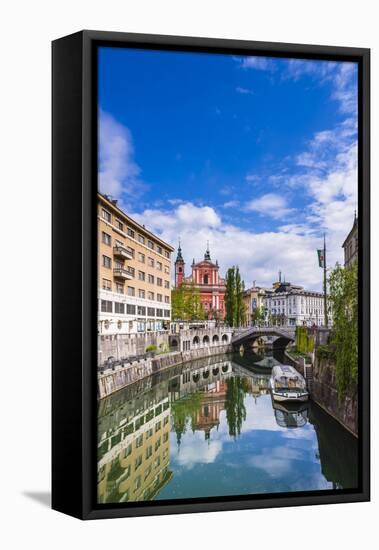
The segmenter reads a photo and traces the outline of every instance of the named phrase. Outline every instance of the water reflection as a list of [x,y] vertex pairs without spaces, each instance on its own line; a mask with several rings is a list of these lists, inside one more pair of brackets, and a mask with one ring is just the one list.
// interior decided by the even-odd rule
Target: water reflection
[[98,421],[98,501],[103,503],[240,494],[249,494],[351,487],[356,486],[356,440],[320,409],[312,405],[288,406],[272,402],[268,389],[271,362],[279,363],[281,357],[270,355],[244,354],[235,356],[208,358],[152,376],[100,402]]

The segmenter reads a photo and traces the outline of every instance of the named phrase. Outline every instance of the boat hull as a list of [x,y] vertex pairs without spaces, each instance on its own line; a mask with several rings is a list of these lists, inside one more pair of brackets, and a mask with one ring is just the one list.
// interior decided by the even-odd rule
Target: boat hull
[[272,398],[276,401],[281,402],[285,401],[298,402],[304,402],[308,400],[309,398],[309,394],[307,393],[298,394],[293,394],[289,393],[284,395],[283,394],[272,391]]

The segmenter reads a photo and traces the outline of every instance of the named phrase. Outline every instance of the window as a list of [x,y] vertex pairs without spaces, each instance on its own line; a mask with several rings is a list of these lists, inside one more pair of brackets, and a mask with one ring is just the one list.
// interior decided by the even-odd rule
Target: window
[[167,274],[171,273],[170,272],[169,266],[165,265],[164,268],[164,272]]
[[124,227],[124,225],[120,220],[116,219],[115,220],[115,224],[118,229],[122,231],[123,231]]
[[120,294],[124,294],[124,285],[120,283],[116,283],[116,292]]
[[112,312],[112,301],[105,300],[101,300],[101,312],[105,312],[110,313]]
[[135,277],[135,268],[131,267],[132,266],[127,266],[127,272],[133,277]]
[[150,267],[154,267],[155,263],[153,258],[149,257],[148,258],[148,266]]
[[155,425],[155,432],[158,432],[161,428],[161,421],[158,421]]
[[145,263],[145,255],[141,253],[138,253],[138,261],[142,262],[140,263]]
[[157,293],[157,300],[158,302],[162,302],[163,298],[162,294]]
[[111,268],[111,258],[107,256],[103,255],[102,257],[103,259],[103,267],[110,268]]
[[102,282],[102,288],[105,290],[111,290],[111,281],[107,279],[104,279],[103,277]]
[[165,251],[165,257],[169,259],[170,257],[170,252],[166,251]]
[[118,269],[123,269],[124,265],[123,267],[123,262],[119,260],[116,260],[115,263],[115,267]]
[[102,242],[107,245],[110,246],[111,244],[111,237],[108,233],[104,232],[102,232]]
[[142,244],[145,244],[145,238],[141,235],[139,233],[138,237],[138,241]]
[[148,307],[147,310],[147,315],[151,317],[155,316],[155,308]]
[[154,300],[154,293],[149,291],[147,294],[148,301],[149,300]]
[[155,443],[155,453],[158,450],[161,445],[161,438],[159,438]]
[[159,317],[163,317],[163,309],[156,309],[156,316]]
[[153,250],[154,248],[154,243],[150,240],[148,240],[148,247]]
[[163,250],[162,252],[162,247],[161,246],[157,246],[157,252],[160,254],[162,254]]
[[102,210],[102,218],[106,221],[110,223],[111,223],[111,215],[107,210],[103,209]]
[[144,300],[145,296],[145,290],[141,289],[139,289],[138,294],[139,298],[143,298]]
[[135,250],[132,248],[128,246],[126,246],[126,248],[129,254],[134,258],[135,256]]
[[138,279],[142,281],[145,281],[145,272],[141,271],[138,271]]
[[168,303],[166,304],[170,303],[170,297],[168,296],[164,296],[164,299],[165,303]]
[[163,283],[163,282],[162,278],[157,278],[157,285],[161,287]]
[[136,449],[137,448],[141,447],[143,443],[143,434],[141,434],[141,435],[137,437],[135,445]]
[[135,288],[130,286],[128,286],[127,290],[127,294],[130,296],[135,296]]
[[164,310],[164,316],[165,318],[169,318],[170,316],[170,310]]
[[[134,490],[137,491],[141,486],[141,477],[140,475],[136,478],[134,486]],[[138,465],[134,468],[137,469],[139,465]],[[141,458],[141,463],[142,461],[142,456]],[[137,461],[136,459],[136,463],[137,465]]]
[[138,315],[142,315],[145,316],[146,314],[146,307],[142,306],[138,306],[137,309],[137,310]]
[[149,428],[151,429],[147,430],[146,435],[146,439],[149,439],[153,434],[153,428]]
[[[163,443],[166,443],[168,441],[169,435],[167,432],[163,434]],[[167,419],[168,421],[168,416]],[[166,422],[166,419],[165,420]]]
[[[135,461],[135,471],[139,468],[142,463],[142,454],[138,456]],[[140,486],[140,485],[141,484],[137,485]],[[140,480],[140,475],[139,478]]]
[[124,450],[122,454],[123,459],[124,458],[128,458],[132,453],[132,444],[129,444]]
[[170,284],[168,280],[167,282],[165,279],[164,283],[164,287],[167,289],[171,288],[170,287]]
[[160,271],[162,271],[162,266],[163,264],[161,262],[157,261],[157,269]]
[[205,276],[204,274],[204,284],[208,284],[209,281],[207,273]]
[[153,275],[149,274],[148,277],[148,282],[152,284],[154,284],[154,280],[155,280]]
[[125,303],[115,302],[115,313],[122,314],[126,313],[125,312]]
[[131,315],[135,315],[136,311],[136,306],[131,304],[127,304],[127,314]]
[[150,445],[146,450],[146,459],[147,459],[151,457],[153,452],[152,449],[152,445]]

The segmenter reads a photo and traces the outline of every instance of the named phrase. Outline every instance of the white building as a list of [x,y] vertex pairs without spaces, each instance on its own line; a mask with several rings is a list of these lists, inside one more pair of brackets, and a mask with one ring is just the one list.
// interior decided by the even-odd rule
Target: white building
[[171,304],[158,301],[150,300],[137,296],[120,294],[102,289],[99,289],[99,298],[98,329],[99,334],[116,334],[135,333],[168,330],[170,324],[171,314]]
[[266,320],[271,319],[271,323],[284,324],[293,326],[300,325],[312,326],[313,325],[320,326],[324,324],[324,297],[322,293],[310,291],[306,291],[303,287],[291,285],[290,283],[283,283],[275,283],[272,290],[267,291],[263,299],[266,315]]

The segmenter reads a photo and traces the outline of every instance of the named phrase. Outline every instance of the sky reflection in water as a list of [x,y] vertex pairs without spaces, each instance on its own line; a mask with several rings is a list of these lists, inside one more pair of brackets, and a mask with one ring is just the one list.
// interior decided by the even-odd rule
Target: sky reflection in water
[[166,499],[318,490],[338,488],[354,488],[357,484],[357,442],[351,435],[315,405],[302,405],[289,410],[273,403],[267,389],[269,370],[257,367],[257,358],[252,356],[241,360],[238,356],[203,360],[186,368],[176,369],[129,388],[100,403],[99,414],[99,441],[98,496],[99,502],[124,502],[136,500]]

